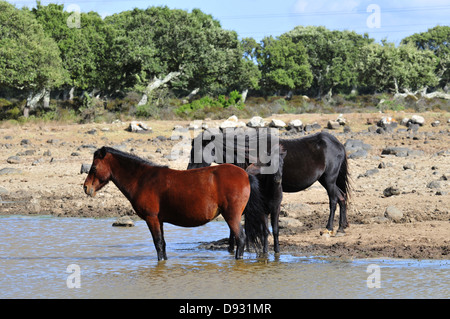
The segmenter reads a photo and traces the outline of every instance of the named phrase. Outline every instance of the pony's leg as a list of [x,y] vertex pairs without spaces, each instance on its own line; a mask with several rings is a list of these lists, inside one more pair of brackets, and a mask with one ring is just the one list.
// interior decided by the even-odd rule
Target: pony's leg
[[279,208],[277,208],[273,210],[272,209],[271,216],[272,232],[274,240],[274,251],[275,253],[279,253],[280,252],[279,243],[279,212],[280,214]]
[[338,203],[340,208],[340,212],[339,227],[337,231],[337,235],[338,234],[340,233],[341,235],[345,234],[345,228],[349,227],[349,225],[347,220],[346,209],[347,207],[345,198],[341,193],[339,196]]
[[166,245],[163,234],[163,226],[156,217],[151,218],[151,217],[146,218],[146,222],[150,231],[152,235],[153,240],[157,253],[158,261],[165,260],[167,260],[166,249]]
[[242,226],[240,222],[240,218],[227,218],[229,217],[225,215],[227,214],[223,215],[230,229],[230,241],[234,236],[237,248],[236,250],[235,257],[237,259],[242,259],[245,246],[245,234]]
[[230,253],[234,252],[235,241],[235,237],[232,231],[230,231],[230,234],[228,244],[228,250]]
[[329,208],[330,212],[328,220],[326,227],[326,231],[322,233],[328,234],[332,234],[333,232],[333,227],[336,208],[337,207],[339,190],[335,183],[330,182],[327,177],[323,178],[323,176],[319,181],[326,190],[329,198]]
[[[263,240],[263,254],[267,254],[269,249],[268,246],[268,234],[265,234]],[[265,215],[265,220],[266,228],[269,229],[268,224],[268,215]]]

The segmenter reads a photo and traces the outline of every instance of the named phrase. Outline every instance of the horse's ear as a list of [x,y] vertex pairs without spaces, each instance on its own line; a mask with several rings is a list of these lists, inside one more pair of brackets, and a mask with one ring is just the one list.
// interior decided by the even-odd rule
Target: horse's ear
[[103,147],[99,149],[94,153],[94,158],[103,159],[106,155],[107,151],[105,147]]

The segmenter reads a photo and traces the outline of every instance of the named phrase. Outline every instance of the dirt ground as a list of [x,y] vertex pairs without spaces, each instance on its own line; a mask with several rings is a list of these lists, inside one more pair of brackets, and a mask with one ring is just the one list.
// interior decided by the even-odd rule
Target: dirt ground
[[[320,235],[328,219],[328,198],[325,190],[317,183],[301,193],[284,194],[281,222],[281,250],[303,255],[326,256],[341,258],[393,258],[450,259],[450,181],[450,126],[448,113],[430,113],[420,114],[427,121],[416,132],[408,131],[406,127],[399,124],[392,132],[381,134],[369,132],[369,128],[384,116],[391,116],[399,121],[414,114],[399,113],[373,114],[361,113],[343,114],[352,132],[343,133],[342,127],[331,131],[343,144],[350,139],[357,139],[366,144],[367,155],[349,159],[352,187],[348,217],[350,225],[345,236],[340,237]],[[153,131],[140,134],[126,131],[129,123],[73,125],[50,123],[34,124],[23,126],[0,123],[0,215],[29,215],[41,214],[62,217],[117,217],[125,215],[135,216],[130,204],[111,182],[94,198],[87,197],[81,188],[87,174],[80,173],[82,164],[91,164],[94,150],[105,145],[112,146],[175,169],[186,169],[186,162],[173,160],[170,155],[173,148],[180,146],[180,140],[170,140],[175,125],[189,127],[188,121],[146,121]],[[336,120],[338,114],[302,114],[298,115],[275,115],[268,119],[281,119],[287,123],[293,119],[300,119],[305,124],[319,123],[325,129],[329,120]],[[403,153],[384,154],[387,147],[403,147]],[[205,121],[209,127],[217,127],[222,121]],[[282,138],[298,138],[302,134],[290,134]],[[339,215],[337,211],[334,225],[337,230]],[[394,189],[393,195],[384,192],[389,188]],[[430,124],[437,120],[441,122],[437,127]],[[306,134],[317,133],[319,129]]]

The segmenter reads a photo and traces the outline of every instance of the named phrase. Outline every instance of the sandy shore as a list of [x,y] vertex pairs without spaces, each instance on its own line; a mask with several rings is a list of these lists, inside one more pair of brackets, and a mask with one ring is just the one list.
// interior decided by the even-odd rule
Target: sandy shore
[[[347,217],[351,225],[345,237],[321,236],[320,232],[325,226],[328,216],[328,198],[324,189],[317,183],[303,192],[292,194],[285,194],[282,207],[282,250],[305,255],[321,255],[341,258],[382,257],[430,259],[450,259],[450,187],[450,130],[448,113],[430,113],[420,114],[427,122],[414,133],[401,125],[384,134],[370,133],[367,121],[375,122],[386,115],[357,113],[344,115],[352,132],[344,133],[342,128],[330,131],[343,143],[351,139],[360,141],[366,146],[365,151],[349,159],[353,190]],[[81,188],[86,175],[79,172],[83,164],[91,164],[94,150],[104,145],[116,147],[175,169],[184,169],[187,163],[172,160],[170,152],[180,142],[170,140],[175,125],[188,127],[189,121],[146,121],[147,125],[152,128],[152,132],[141,134],[127,132],[128,123],[75,125],[57,124],[36,124],[25,126],[0,125],[0,215],[46,214],[61,217],[116,217],[134,214],[130,204],[114,185],[110,184],[94,198],[87,197]],[[329,119],[336,119],[337,115],[302,114],[298,115],[275,115],[269,119],[277,118],[287,122],[293,119],[300,119],[306,124],[316,122],[325,128]],[[397,113],[390,115],[395,118],[411,117],[412,114]],[[222,121],[207,121],[210,128],[217,125]],[[395,147],[403,148],[398,152],[385,151]],[[293,138],[301,136],[293,134],[283,138]],[[430,124],[438,120],[440,124],[435,127]],[[390,188],[395,191],[389,193],[384,192]]]

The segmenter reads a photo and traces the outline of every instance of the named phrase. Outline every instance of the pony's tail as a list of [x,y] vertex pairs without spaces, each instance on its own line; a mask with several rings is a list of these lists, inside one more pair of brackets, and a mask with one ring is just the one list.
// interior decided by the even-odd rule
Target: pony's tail
[[266,223],[266,210],[265,202],[263,196],[260,191],[258,178],[252,175],[248,175],[251,188],[249,200],[244,211],[245,221],[245,230],[247,246],[252,246],[259,252],[263,246],[264,238],[268,236],[270,232]]
[[345,201],[347,202],[350,197],[351,193],[350,174],[349,175],[347,155],[344,159],[344,160],[341,164],[339,174],[337,179],[336,184],[341,191],[344,196]]

